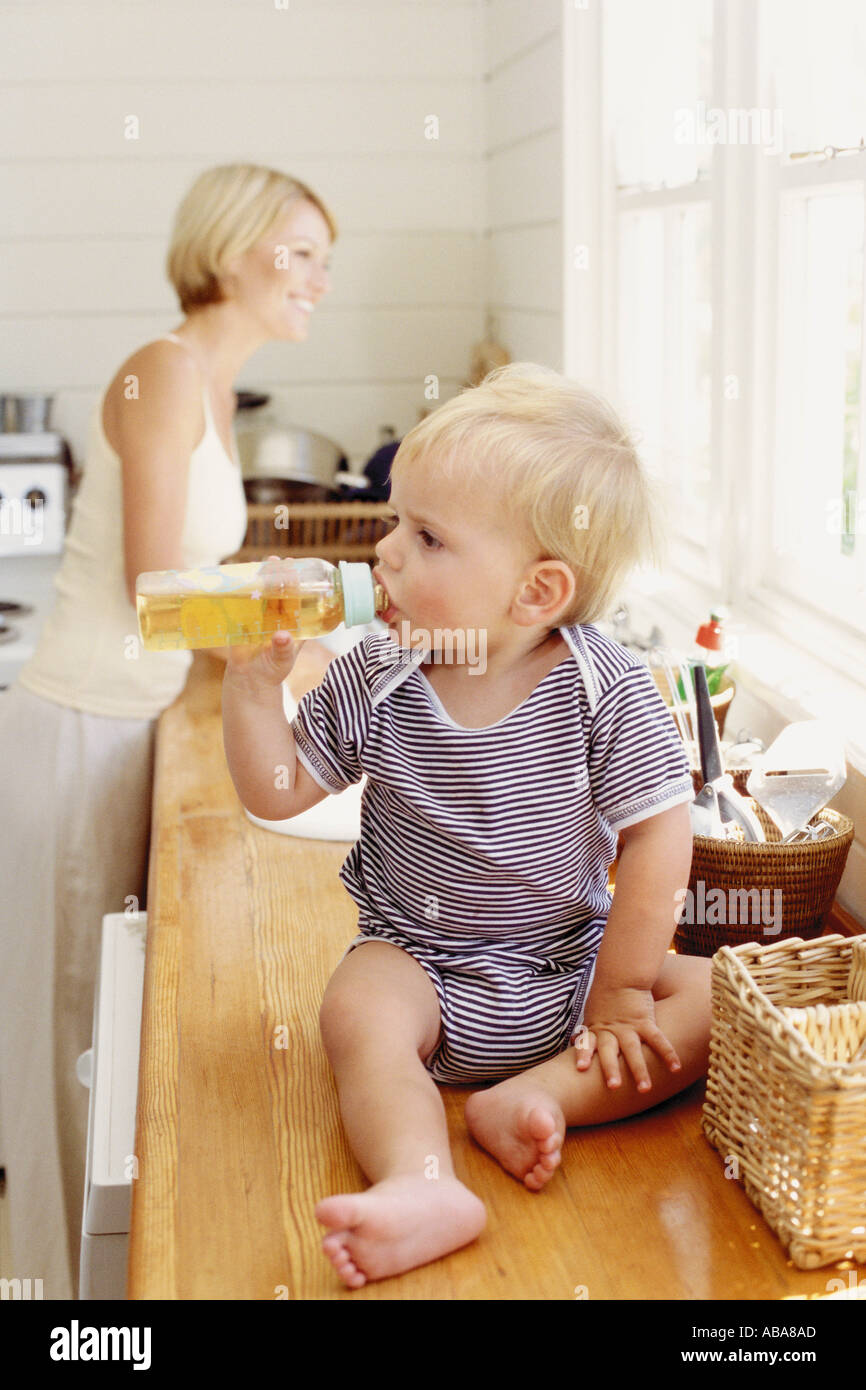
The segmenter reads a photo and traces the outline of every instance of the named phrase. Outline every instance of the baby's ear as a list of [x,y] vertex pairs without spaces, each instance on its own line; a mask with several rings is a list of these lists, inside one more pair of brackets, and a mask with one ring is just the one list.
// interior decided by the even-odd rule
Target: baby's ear
[[534,563],[526,576],[517,601],[527,615],[521,620],[525,623],[544,624],[553,627],[558,624],[558,615],[567,609],[573,599],[576,587],[574,576],[570,568],[562,560],[546,559]]

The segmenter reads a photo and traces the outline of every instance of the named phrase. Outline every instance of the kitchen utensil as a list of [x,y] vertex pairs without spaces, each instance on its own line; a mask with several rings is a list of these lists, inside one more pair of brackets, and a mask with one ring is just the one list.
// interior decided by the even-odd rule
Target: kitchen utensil
[[787,843],[791,842],[796,832],[806,831],[809,838],[819,838],[823,832],[817,827],[809,827],[809,821],[826,805],[846,782],[846,768],[844,746],[833,728],[827,721],[818,719],[794,722],[785,728],[750,773],[747,786],[750,795],[773,817]]
[[689,807],[692,833],[714,839],[723,839],[728,837],[720,812],[717,787],[713,784],[705,783]]
[[324,436],[283,422],[278,419],[275,408],[270,406],[263,414],[253,410],[238,416],[236,435],[244,480],[281,479],[333,488],[337,473],[347,466],[348,460],[343,449],[338,444]]
[[52,395],[38,394],[25,394],[4,397],[4,426],[6,431],[11,433],[32,434],[47,432],[50,409],[53,399]]
[[[723,770],[717,727],[711,706],[705,666],[696,662],[692,669],[694,683],[702,774],[705,782],[693,804],[699,807],[698,822],[702,819],[701,810],[710,804],[710,796],[713,791],[716,797],[722,837],[728,838],[734,823],[742,828],[746,840],[750,842],[765,842],[765,836],[760,823],[744,799],[735,790],[733,778]],[[694,833],[706,834],[705,830],[698,830]]]
[[257,409],[265,406],[269,403],[271,399],[270,395],[255,392],[243,391],[237,391],[237,410],[241,411]]
[[648,665],[653,666],[662,666],[670,693],[672,710],[684,747],[690,752],[691,741],[689,735],[688,722],[684,714],[685,707],[679,692],[678,684],[673,672],[667,652],[663,647],[653,646],[650,650],[648,656]]
[[801,828],[795,829],[783,837],[780,843],[784,845],[806,841],[815,841],[831,837],[834,833],[833,828],[827,823],[822,821],[815,823],[811,823]]

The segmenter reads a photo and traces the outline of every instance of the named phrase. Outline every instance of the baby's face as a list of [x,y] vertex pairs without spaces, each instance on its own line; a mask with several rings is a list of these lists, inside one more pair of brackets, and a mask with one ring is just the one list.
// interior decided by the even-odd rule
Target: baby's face
[[534,557],[530,539],[516,534],[491,483],[450,481],[441,477],[435,467],[415,462],[398,466],[393,475],[390,502],[395,514],[395,527],[376,547],[378,562],[373,575],[386,589],[392,606],[385,621],[402,645],[408,645],[403,624],[430,632],[472,628],[485,631],[488,646],[498,643],[509,629],[508,609],[520,587],[521,576]]

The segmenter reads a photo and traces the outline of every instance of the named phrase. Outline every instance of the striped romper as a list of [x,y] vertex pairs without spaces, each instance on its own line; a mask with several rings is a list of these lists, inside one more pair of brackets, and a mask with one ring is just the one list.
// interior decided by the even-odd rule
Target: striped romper
[[435,1081],[465,1085],[504,1079],[549,1059],[565,1049],[579,1026],[611,900],[607,883],[620,829],[694,797],[687,761],[673,721],[647,668],[595,626],[587,624],[558,629],[574,656],[554,666],[521,705],[496,723],[476,730],[457,725],[447,714],[423,671],[425,652],[399,647],[386,631],[373,633],[330,663],[320,685],[304,695],[291,726],[300,760],[323,789],[335,794],[366,776],[359,837],[341,868],[340,878],[359,908],[359,933],[345,954],[372,939],[391,943],[410,953],[428,974],[437,992],[441,1017],[439,1041],[425,1064]]

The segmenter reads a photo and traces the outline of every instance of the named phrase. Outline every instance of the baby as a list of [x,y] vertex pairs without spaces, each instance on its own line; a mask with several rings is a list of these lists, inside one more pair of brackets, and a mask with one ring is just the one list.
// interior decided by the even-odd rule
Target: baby
[[[375,577],[389,597],[383,628],[331,662],[319,686],[305,694],[291,726],[284,719],[281,688],[300,650],[289,634],[276,634],[267,648],[232,648],[223,681],[223,722],[228,765],[242,804],[265,820],[290,818],[367,775],[360,834],[339,875],[359,907],[359,930],[327,985],[319,1019],[349,1142],[371,1185],[365,1192],[330,1196],[316,1207],[325,1252],[350,1288],[427,1263],[474,1240],[486,1224],[483,1203],[455,1176],[439,1083],[485,1086],[470,1095],[464,1115],[473,1138],[530,1191],[540,1192],[559,1166],[566,1128],[615,1120],[655,1106],[706,1072],[710,1017],[709,961],[667,954],[675,925],[675,898],[690,876],[692,778],[675,726],[647,669],[592,623],[607,612],[632,568],[657,549],[660,503],[617,416],[597,395],[541,367],[514,363],[437,409],[404,438],[392,470],[393,530],[378,544]],[[606,887],[619,836],[622,844],[613,899]],[[274,772],[282,764],[290,769],[290,789]]]

